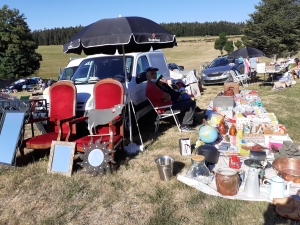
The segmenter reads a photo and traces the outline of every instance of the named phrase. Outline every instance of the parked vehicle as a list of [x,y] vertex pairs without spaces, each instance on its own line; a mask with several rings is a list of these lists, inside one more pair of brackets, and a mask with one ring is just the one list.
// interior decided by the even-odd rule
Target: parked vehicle
[[38,84],[38,80],[34,78],[29,78],[28,80],[27,78],[22,87],[23,92],[24,91],[31,90],[31,89],[36,88]]
[[183,71],[184,70],[184,66],[180,66],[175,63],[170,63],[169,62],[168,67],[170,70],[178,69],[179,71]]
[[20,79],[20,80],[13,82],[8,88],[8,90],[15,90],[15,89],[19,91],[22,91],[22,87],[24,84],[26,80],[27,79]]
[[238,61],[238,59],[228,59],[227,56],[222,56],[224,57],[219,57],[215,59],[202,71],[201,80],[201,81],[203,85],[212,84],[219,84],[223,83],[228,80],[226,79],[231,79],[230,69],[231,70],[237,70],[241,73],[239,74],[244,74],[244,64]]
[[62,72],[60,68],[60,72],[61,71],[59,76],[59,80],[70,80],[70,79],[73,75],[77,69],[80,64],[85,58],[70,58],[70,60],[68,64],[66,66]]
[[[77,89],[77,115],[80,116],[85,115],[89,110],[94,108],[93,101],[93,85],[99,80],[106,78],[112,78],[118,80],[123,83],[125,88],[125,76],[123,66],[123,55],[119,54],[111,55],[98,54],[85,57],[71,78]],[[154,51],[125,54],[125,60],[128,83],[128,93],[129,93],[135,109],[137,119],[139,119],[145,115],[153,109],[145,96],[147,79],[146,78],[145,69],[151,66],[158,68],[160,73],[163,74],[166,79],[170,79],[170,75],[165,56],[161,50],[156,50]],[[128,117],[127,115],[125,122],[125,126],[127,127]]]
[[8,88],[8,90],[13,90],[15,89],[19,91],[26,90],[36,87],[36,86],[38,83],[38,79],[34,78],[30,78],[26,79],[21,79],[12,83]]

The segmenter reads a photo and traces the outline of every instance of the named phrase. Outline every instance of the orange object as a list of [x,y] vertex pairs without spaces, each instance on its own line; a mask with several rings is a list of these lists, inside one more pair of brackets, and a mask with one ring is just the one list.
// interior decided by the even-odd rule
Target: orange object
[[237,157],[237,155],[232,155],[229,160],[229,167],[233,169],[239,169],[241,167],[240,158]]
[[236,136],[237,132],[237,130],[234,124],[232,124],[229,130],[229,134],[233,136]]
[[220,134],[226,134],[227,131],[226,130],[225,124],[224,117],[223,117],[220,122],[218,126],[218,130]]

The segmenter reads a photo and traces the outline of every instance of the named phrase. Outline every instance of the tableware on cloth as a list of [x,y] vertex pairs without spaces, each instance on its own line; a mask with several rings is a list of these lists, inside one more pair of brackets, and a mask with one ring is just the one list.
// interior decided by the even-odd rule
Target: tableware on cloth
[[157,165],[158,170],[160,179],[163,181],[169,181],[173,175],[173,170],[174,158],[173,158],[169,156],[159,156],[155,161],[155,162]]
[[259,197],[260,193],[259,186],[259,175],[260,169],[250,168],[248,171],[248,173],[245,185],[244,192],[245,195],[252,198],[256,198]]
[[278,176],[276,176],[269,179],[265,179],[263,182],[265,185],[265,182],[269,182],[271,184],[268,198],[273,201],[274,198],[283,198],[288,195],[289,195],[290,189],[290,184],[293,182],[289,181],[286,186],[285,184],[285,180]]
[[236,170],[229,168],[219,168],[216,172],[216,181],[217,191],[221,194],[227,196],[232,196],[237,194],[239,189],[239,181],[240,179],[238,175]]

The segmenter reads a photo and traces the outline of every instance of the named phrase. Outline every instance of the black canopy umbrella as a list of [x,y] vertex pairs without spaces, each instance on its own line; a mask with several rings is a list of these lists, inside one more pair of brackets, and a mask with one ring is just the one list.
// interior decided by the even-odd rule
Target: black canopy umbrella
[[255,48],[247,47],[243,48],[242,48],[235,51],[228,55],[229,58],[236,58],[241,57],[245,58],[249,57],[249,58],[265,56],[265,54],[261,51]]
[[117,48],[119,53],[140,52],[144,52],[148,51],[152,48],[153,50],[165,48],[172,48],[176,43],[176,39],[174,35],[158,24],[148,19],[140,17],[119,17],[117,18],[102,19],[85,27],[73,36],[68,42],[63,45],[63,51],[66,53],[72,53],[81,54],[82,49],[86,55],[99,54],[99,53],[108,54],[115,54]]
[[[102,19],[85,27],[73,36],[68,42],[63,45],[63,51],[66,53],[72,53],[81,54],[82,50],[86,55],[101,54],[99,53],[108,54],[115,54],[118,49],[119,54],[123,54],[123,59],[126,89],[128,85],[125,57],[125,53],[136,52],[147,52],[152,48],[153,50],[167,48],[171,48],[177,45],[175,36],[158,24],[148,19],[140,17],[117,17],[119,18]],[[132,137],[131,116],[129,116],[130,144],[126,149],[128,151],[133,153],[132,148],[136,148],[136,146],[132,141]],[[131,115],[130,110],[130,97],[128,94],[128,114]]]

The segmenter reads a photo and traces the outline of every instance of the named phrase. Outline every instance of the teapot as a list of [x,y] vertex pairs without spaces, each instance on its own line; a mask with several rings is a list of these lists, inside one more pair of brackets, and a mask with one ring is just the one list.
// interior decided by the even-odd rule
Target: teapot
[[292,181],[289,181],[285,188],[285,183],[284,179],[278,176],[276,176],[269,179],[266,179],[262,182],[264,183],[267,181],[271,183],[271,185],[269,195],[269,199],[272,200],[274,199],[272,198],[283,198],[287,195],[289,195],[290,187],[290,183],[291,185]]

